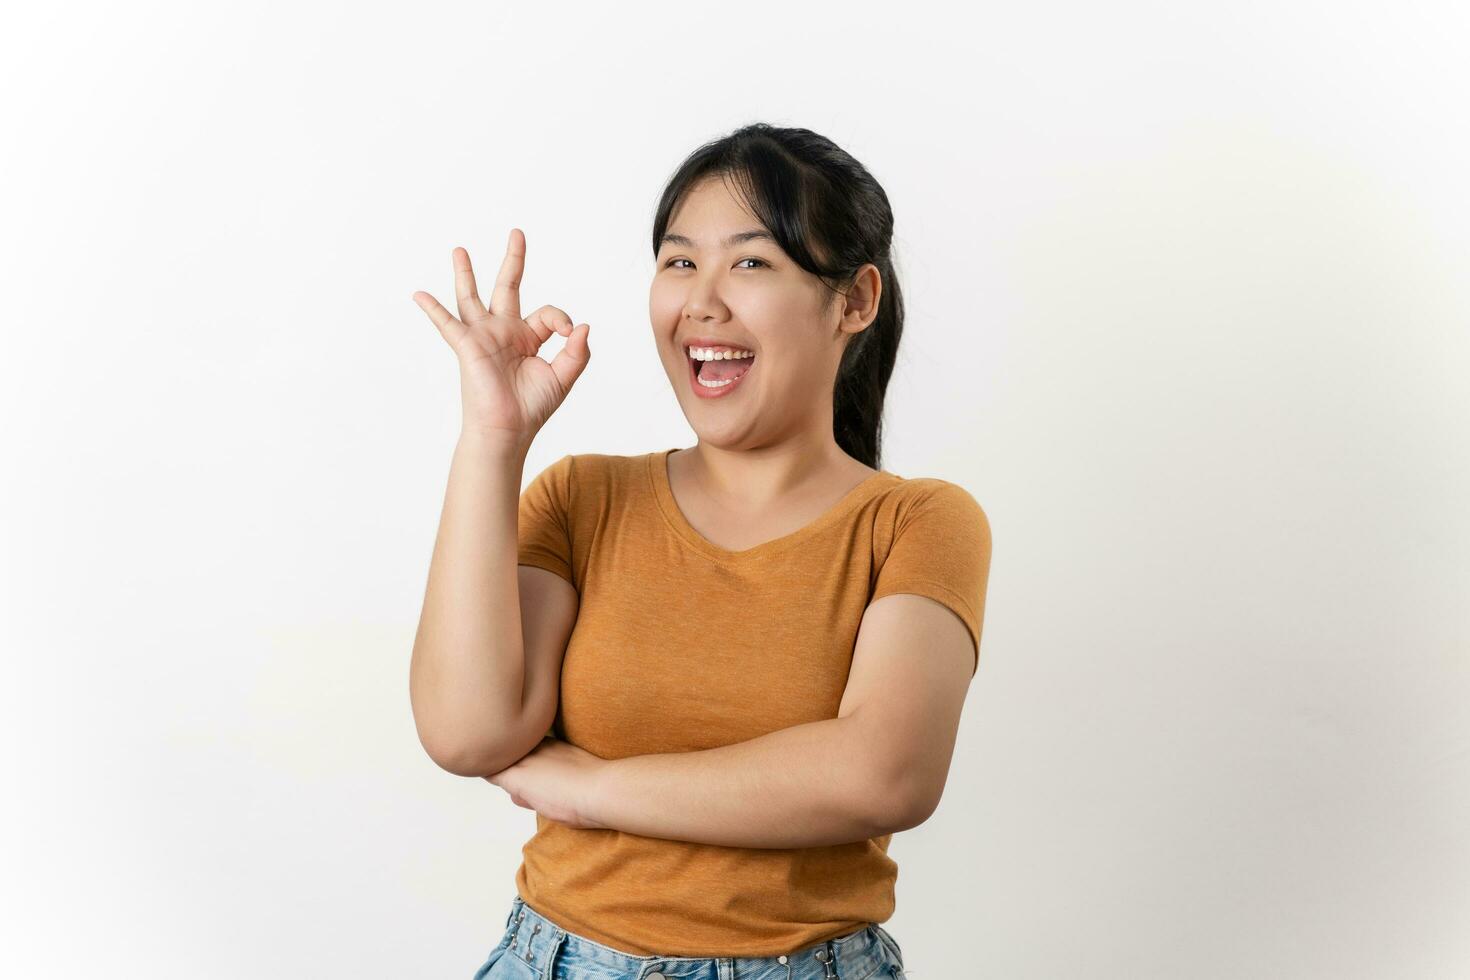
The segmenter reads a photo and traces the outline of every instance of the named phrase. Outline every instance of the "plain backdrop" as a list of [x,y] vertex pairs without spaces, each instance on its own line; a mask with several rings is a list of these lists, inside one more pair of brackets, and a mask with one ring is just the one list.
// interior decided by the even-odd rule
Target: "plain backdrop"
[[962,483],[988,512],[994,549],[981,654],[943,802],[928,823],[897,836],[897,936],[913,978],[1449,978],[1470,975],[1470,416],[1469,16],[1462,4],[1324,2],[931,4],[49,3],[6,12],[0,35],[0,271],[4,775],[0,972],[17,977],[469,977],[499,939],[533,816],[488,783],[439,771],[417,743],[407,691],[409,657],[460,411],[455,357],[410,296],[422,288],[452,306],[451,248],[463,244],[489,283],[513,226],[529,241],[522,309],[553,303],[591,324],[592,364],[534,445],[525,479],[567,452],[637,453],[694,443],[653,347],[647,313],[654,204],[675,165],[697,145],[752,120],[816,129],[861,159],[888,190],[909,317],[886,413],[885,468]]

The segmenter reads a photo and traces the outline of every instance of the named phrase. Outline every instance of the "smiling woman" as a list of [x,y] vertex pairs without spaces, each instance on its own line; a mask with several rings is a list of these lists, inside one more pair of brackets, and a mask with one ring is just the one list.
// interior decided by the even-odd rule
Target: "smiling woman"
[[[894,219],[882,188],[859,162],[813,131],[752,124],[698,149],[675,171],[655,213],[649,311],[655,346],[697,444],[628,455],[585,452],[563,455],[526,485],[515,512],[516,606],[507,602],[504,583],[460,584],[463,604],[440,603],[463,618],[494,608],[506,652],[499,706],[511,720],[472,746],[449,738],[439,755],[536,812],[536,832],[525,845],[506,934],[483,968],[484,977],[586,972],[638,975],[668,956],[669,970],[734,958],[738,975],[902,977],[896,941],[878,925],[893,915],[897,865],[886,853],[893,834],[923,822],[939,802],[969,681],[977,670],[990,558],[990,527],[982,507],[962,486],[934,477],[905,477],[881,467],[882,404],[903,328],[903,304],[890,253]],[[498,475],[455,495],[467,507],[504,507],[505,473],[467,449],[466,473],[488,465]],[[574,379],[587,352],[565,313],[544,307],[541,322],[569,337],[563,374]],[[457,731],[484,725],[451,668],[423,672],[463,705]],[[508,373],[541,374],[540,360],[502,354]],[[474,567],[509,565],[498,538]],[[460,547],[462,532],[441,526],[441,547]],[[515,262],[502,269],[497,290],[521,277]],[[475,629],[443,625],[443,636],[476,636]],[[530,439],[507,440],[518,462]]]
[[[719,404],[719,417],[689,418],[696,431],[711,440],[701,453],[732,440],[747,448],[773,436],[803,444],[818,469],[840,470],[852,460],[878,467],[883,403],[903,327],[903,302],[890,255],[893,219],[885,193],[863,166],[815,132],[754,124],[694,152],[675,173],[662,196],[654,221],[653,242],[656,271],[650,290],[650,319],[660,353],[686,413],[696,404]],[[694,344],[738,346],[768,356],[760,377],[722,387],[736,372],[687,373],[684,358]]]

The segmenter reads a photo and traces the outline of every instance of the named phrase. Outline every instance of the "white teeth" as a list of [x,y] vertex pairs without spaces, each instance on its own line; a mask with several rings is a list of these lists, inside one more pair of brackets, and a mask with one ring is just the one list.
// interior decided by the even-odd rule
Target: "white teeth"
[[735,350],[731,351],[717,350],[710,348],[703,348],[689,347],[688,352],[690,357],[697,360],[704,361],[724,359],[739,359],[749,357],[754,358],[754,353],[747,350]]

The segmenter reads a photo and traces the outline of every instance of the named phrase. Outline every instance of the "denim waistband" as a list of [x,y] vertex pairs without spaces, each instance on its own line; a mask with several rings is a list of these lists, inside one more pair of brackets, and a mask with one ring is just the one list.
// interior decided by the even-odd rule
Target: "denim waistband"
[[767,957],[689,957],[627,954],[561,928],[516,896],[506,921],[506,932],[475,980],[484,977],[500,956],[516,956],[534,977],[551,980],[554,968],[565,965],[569,970],[563,975],[613,980],[734,980],[747,977],[773,980],[887,980],[903,976],[897,944],[876,922],[853,932],[780,955]]

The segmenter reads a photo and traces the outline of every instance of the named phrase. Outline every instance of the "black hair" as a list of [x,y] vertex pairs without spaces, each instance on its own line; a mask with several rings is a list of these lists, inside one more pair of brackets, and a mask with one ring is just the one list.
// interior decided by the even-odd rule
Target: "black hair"
[[846,342],[832,392],[834,438],[846,453],[872,467],[880,469],[882,417],[886,389],[895,364],[904,318],[902,295],[890,255],[894,217],[885,191],[863,165],[827,138],[805,128],[778,127],[758,121],[698,147],[681,163],[665,187],[654,218],[652,240],[655,258],[675,206],[693,185],[713,175],[735,183],[738,195],[795,264],[818,277],[836,299],[854,285],[859,268],[870,262],[878,268],[882,283],[877,314],[869,325]]

